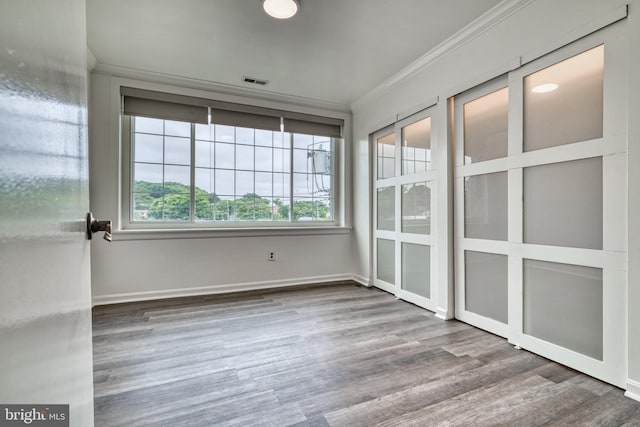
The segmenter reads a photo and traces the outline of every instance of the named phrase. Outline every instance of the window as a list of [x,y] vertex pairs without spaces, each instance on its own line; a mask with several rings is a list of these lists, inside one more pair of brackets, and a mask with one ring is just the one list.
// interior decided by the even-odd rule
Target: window
[[256,115],[257,108],[245,106],[248,111],[226,110],[220,108],[221,102],[204,109],[211,114],[206,121],[195,105],[190,111],[177,109],[167,114],[173,107],[163,100],[131,97],[124,93],[123,135],[130,157],[130,190],[125,204],[129,206],[127,215],[131,225],[182,226],[210,227],[241,226],[333,225],[338,223],[336,216],[336,155],[341,129],[329,118],[325,124],[314,116],[308,116],[314,121],[304,121],[309,118],[295,113],[285,113],[264,109],[269,115]]

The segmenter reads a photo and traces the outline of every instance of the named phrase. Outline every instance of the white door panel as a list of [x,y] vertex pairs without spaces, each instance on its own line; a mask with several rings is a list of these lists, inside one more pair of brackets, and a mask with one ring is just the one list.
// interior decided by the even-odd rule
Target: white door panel
[[91,303],[89,243],[86,239],[85,215],[89,209],[87,143],[87,81],[85,3],[79,0],[63,0],[54,2],[9,0],[0,5],[0,38],[4,47],[0,50],[0,188],[0,379],[0,404],[70,404],[70,426],[93,426],[93,390],[91,328]]

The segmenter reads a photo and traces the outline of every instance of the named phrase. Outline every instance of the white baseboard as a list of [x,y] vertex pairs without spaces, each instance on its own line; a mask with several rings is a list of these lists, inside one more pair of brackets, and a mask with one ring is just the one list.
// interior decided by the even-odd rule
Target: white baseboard
[[436,307],[435,313],[435,317],[442,320],[450,320],[454,318],[453,314],[449,312],[449,311],[445,309],[440,307]]
[[624,395],[627,397],[637,401],[640,402],[640,382],[629,379],[627,379],[626,384],[626,391]]
[[354,274],[351,279],[359,284],[367,287],[371,287],[370,281],[369,278],[366,277],[361,275]]
[[289,279],[217,285],[198,287],[151,291],[126,293],[94,296],[92,299],[92,306],[121,303],[161,299],[191,296],[230,293],[235,292],[305,285],[320,283],[348,281],[355,281],[361,283],[354,275],[326,275]]

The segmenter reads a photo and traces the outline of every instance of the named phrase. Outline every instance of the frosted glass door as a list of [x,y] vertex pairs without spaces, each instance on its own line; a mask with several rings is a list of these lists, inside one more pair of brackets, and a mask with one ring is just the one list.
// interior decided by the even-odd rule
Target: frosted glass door
[[464,321],[502,336],[508,336],[508,261],[507,252],[509,223],[508,219],[509,197],[508,168],[508,136],[509,90],[504,77],[471,90],[455,99],[456,195],[456,237],[455,241],[456,267],[456,317]]
[[602,35],[596,35],[538,60],[512,73],[513,89],[522,94],[522,102],[514,107],[522,120],[509,122],[521,130],[521,148],[510,157],[519,167],[510,172],[520,188],[512,194],[522,200],[515,210],[521,219],[513,237],[522,243],[511,245],[510,264],[520,269],[513,277],[513,288],[523,297],[510,312],[511,318],[518,319],[510,339],[516,344],[619,386],[624,379],[624,337],[619,331],[624,328],[625,245],[626,207],[620,186],[626,174],[626,146],[617,142],[625,138],[625,118],[613,113],[616,93],[623,93],[624,57],[615,42]]
[[487,83],[455,97],[455,211],[456,315],[459,319],[507,338],[511,343],[619,386],[625,382],[626,260],[627,243],[626,192],[626,112],[617,105],[625,96],[626,51],[613,26],[533,61],[503,77]]
[[374,245],[374,285],[393,294],[397,297],[434,311],[435,303],[431,298],[435,272],[433,260],[437,254],[434,250],[434,205],[437,186],[435,165],[436,155],[432,144],[435,134],[432,124],[432,110],[428,109],[400,121],[372,136],[375,147],[375,175],[374,189],[375,223],[373,235]]

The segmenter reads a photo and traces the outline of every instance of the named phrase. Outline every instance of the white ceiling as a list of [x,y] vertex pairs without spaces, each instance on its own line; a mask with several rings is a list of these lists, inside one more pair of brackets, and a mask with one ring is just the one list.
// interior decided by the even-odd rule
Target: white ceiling
[[[287,21],[273,19],[264,13],[259,0],[87,0],[88,44],[99,64],[165,74],[232,86],[259,89],[268,92],[345,105],[350,104],[455,33],[501,1],[494,0],[303,0],[299,14]],[[269,84],[263,88],[242,82],[243,75],[268,80]]]

